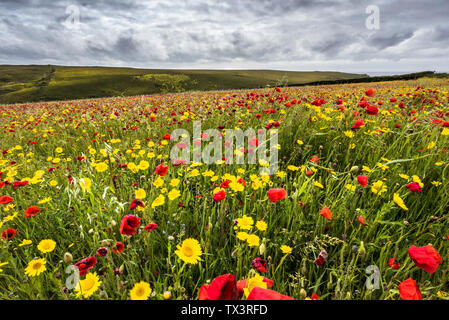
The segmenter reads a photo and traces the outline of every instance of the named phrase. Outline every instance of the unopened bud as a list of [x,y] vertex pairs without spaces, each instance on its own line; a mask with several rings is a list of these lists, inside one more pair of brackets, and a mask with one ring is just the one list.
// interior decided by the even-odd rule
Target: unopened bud
[[362,241],[361,240],[360,246],[358,250],[358,253],[362,258],[365,257],[366,253],[366,250],[364,246],[364,242]]
[[164,300],[168,300],[172,298],[171,292],[169,291],[165,291],[163,294],[163,296]]
[[64,258],[63,259],[65,263],[71,263],[73,260],[73,256],[68,252],[67,251],[64,255]]
[[265,251],[266,251],[266,247],[264,243],[262,243],[259,247],[259,253],[260,255],[264,255]]

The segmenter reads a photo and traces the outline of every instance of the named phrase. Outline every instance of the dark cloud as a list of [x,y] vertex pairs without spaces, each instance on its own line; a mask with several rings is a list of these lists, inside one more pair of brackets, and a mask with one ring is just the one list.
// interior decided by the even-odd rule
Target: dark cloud
[[[449,6],[446,0],[419,1],[415,0],[282,0],[227,0],[223,1],[205,0],[156,0],[144,1],[122,0],[76,0],[56,1],[34,0],[0,0],[0,64],[22,64],[101,65],[168,68],[246,68],[320,70],[338,70],[356,72],[399,70],[410,71],[427,69],[449,71],[449,63],[446,58],[449,53]],[[364,25],[368,15],[365,11],[368,5],[377,5],[380,11],[380,30],[370,30]]]

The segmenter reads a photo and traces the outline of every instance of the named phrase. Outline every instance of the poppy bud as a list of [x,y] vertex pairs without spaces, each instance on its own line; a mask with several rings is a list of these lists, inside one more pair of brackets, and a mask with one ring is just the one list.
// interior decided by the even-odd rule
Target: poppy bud
[[307,297],[307,293],[305,289],[303,288],[301,288],[300,293],[300,295],[301,299],[305,299]]
[[119,272],[122,273],[123,273],[124,269],[124,264],[122,264],[119,268]]
[[351,166],[350,172],[358,172],[359,171],[359,167],[357,166],[353,166],[352,168]]
[[364,242],[362,241],[361,240],[360,246],[358,250],[358,253],[362,258],[365,257],[366,253],[366,250],[364,246]]
[[64,255],[64,259],[63,257],[64,262],[69,264],[70,263],[73,261],[73,256],[68,252],[67,251]]
[[262,243],[259,247],[259,253],[260,255],[264,255],[265,251],[266,251],[266,247],[264,243]]
[[114,227],[117,225],[116,221],[114,220],[111,221],[111,226]]
[[328,290],[331,290],[333,284],[332,275],[331,273],[329,276],[329,283],[328,281],[327,286]]

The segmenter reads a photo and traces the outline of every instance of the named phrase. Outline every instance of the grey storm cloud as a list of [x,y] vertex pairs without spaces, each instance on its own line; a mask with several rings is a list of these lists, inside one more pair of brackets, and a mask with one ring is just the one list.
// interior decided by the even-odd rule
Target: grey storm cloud
[[[58,1],[36,0],[0,0],[0,64],[42,64],[123,66],[157,68],[228,68],[304,70],[333,70],[353,72],[384,71],[419,71],[426,70],[449,71],[449,18],[449,4],[447,0],[431,0],[427,1],[411,0],[240,0],[153,0],[143,1],[121,0],[74,0]],[[372,30],[366,27],[366,21],[369,15],[365,10],[370,5],[378,6],[380,15],[379,30]]]

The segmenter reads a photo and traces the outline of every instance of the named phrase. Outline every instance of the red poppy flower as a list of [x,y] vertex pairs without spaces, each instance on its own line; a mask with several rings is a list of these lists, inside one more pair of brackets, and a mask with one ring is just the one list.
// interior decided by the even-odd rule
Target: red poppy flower
[[305,172],[306,176],[310,177],[314,174],[313,171],[311,171],[310,169]]
[[310,161],[318,164],[319,162],[319,157],[317,156],[313,156]]
[[248,300],[295,300],[295,299],[289,296],[284,295],[280,294],[277,292],[269,289],[265,289],[260,287],[254,287],[251,291],[247,299]]
[[201,286],[199,293],[199,300],[234,300],[238,299],[239,295],[236,284],[235,276],[231,274],[227,274],[216,277],[209,285],[206,284]]
[[388,260],[388,264],[392,269],[397,270],[400,268],[400,264],[397,262],[395,258],[391,258]]
[[31,206],[25,210],[25,214],[24,216],[28,218],[30,218],[30,217],[35,215],[41,211],[41,209],[40,209],[36,206]]
[[81,260],[79,262],[75,263],[75,266],[79,269],[80,273],[80,276],[85,276],[88,271],[89,270],[96,264],[97,260],[96,258],[92,256]]
[[144,227],[145,230],[149,232],[150,232],[156,229],[159,226],[155,223],[151,223]]
[[165,166],[162,164],[161,164],[156,167],[154,172],[162,177],[164,177],[166,175],[169,168],[169,166]]
[[259,257],[256,257],[252,262],[253,267],[258,271],[263,273],[267,272],[266,267],[266,261]]
[[366,226],[368,225],[367,221],[368,222],[363,216],[359,216],[358,219],[358,220],[362,225]]
[[399,288],[400,295],[401,299],[406,300],[422,300],[422,296],[420,291],[417,285],[415,280],[408,278],[399,284],[398,288]]
[[141,199],[133,199],[132,203],[130,205],[130,209],[133,210],[137,208],[137,206],[142,207],[143,209],[144,205]]
[[13,238],[17,233],[18,232],[14,229],[12,228],[5,230],[2,232],[2,239],[6,239],[9,240]]
[[332,213],[328,207],[326,206],[320,211],[320,215],[329,220],[333,219],[332,218]]
[[122,218],[120,228],[120,233],[123,234],[128,235],[132,235],[136,233],[136,228],[138,228],[139,227],[141,218],[138,217],[133,215],[127,215]]
[[25,186],[30,182],[26,181],[14,181],[13,184],[13,188],[15,189],[19,187]]
[[12,198],[8,196],[1,196],[0,199],[0,204],[8,204],[13,202],[14,201],[13,198]]
[[419,184],[415,182],[414,182],[407,184],[407,189],[408,187],[409,191],[414,192],[421,192],[423,190]]
[[213,195],[213,200],[216,202],[222,201],[224,198],[225,200],[226,194],[224,190],[221,190],[219,191]]
[[322,250],[319,254],[317,258],[317,259],[314,260],[314,263],[319,266],[323,265],[326,260],[328,257],[328,253],[324,250]]
[[357,179],[359,183],[362,187],[366,187],[368,185],[369,181],[369,180],[368,176],[364,175],[360,175],[356,177],[358,178]]
[[229,188],[229,184],[232,182],[230,180],[226,180],[224,181],[220,184],[221,189],[222,188],[225,189]]
[[412,246],[408,249],[409,255],[415,263],[417,267],[422,269],[429,273],[433,273],[438,269],[438,265],[442,263],[442,258],[435,249],[430,245],[426,245],[428,246],[420,247]]
[[96,253],[97,255],[103,257],[104,255],[105,257],[108,251],[108,249],[104,247],[100,248],[96,251]]
[[118,253],[122,253],[124,249],[124,244],[121,242],[116,242],[115,244],[115,248],[112,249],[113,252]]
[[286,190],[283,188],[272,188],[267,192],[270,201],[275,203],[285,198],[286,198],[287,194]]
[[164,140],[170,140],[171,139],[171,135],[169,134],[165,134],[163,137]]
[[366,113],[369,115],[377,115],[379,111],[379,109],[375,106],[370,106],[366,109]]
[[350,128],[353,130],[359,129],[363,126],[365,126],[365,125],[364,121],[360,119],[361,120],[356,120],[354,125]]
[[313,299],[311,300],[318,300],[321,298],[315,293],[313,293],[311,298]]
[[368,88],[370,89],[366,90],[365,94],[369,97],[373,97],[375,94],[375,92],[373,88]]

